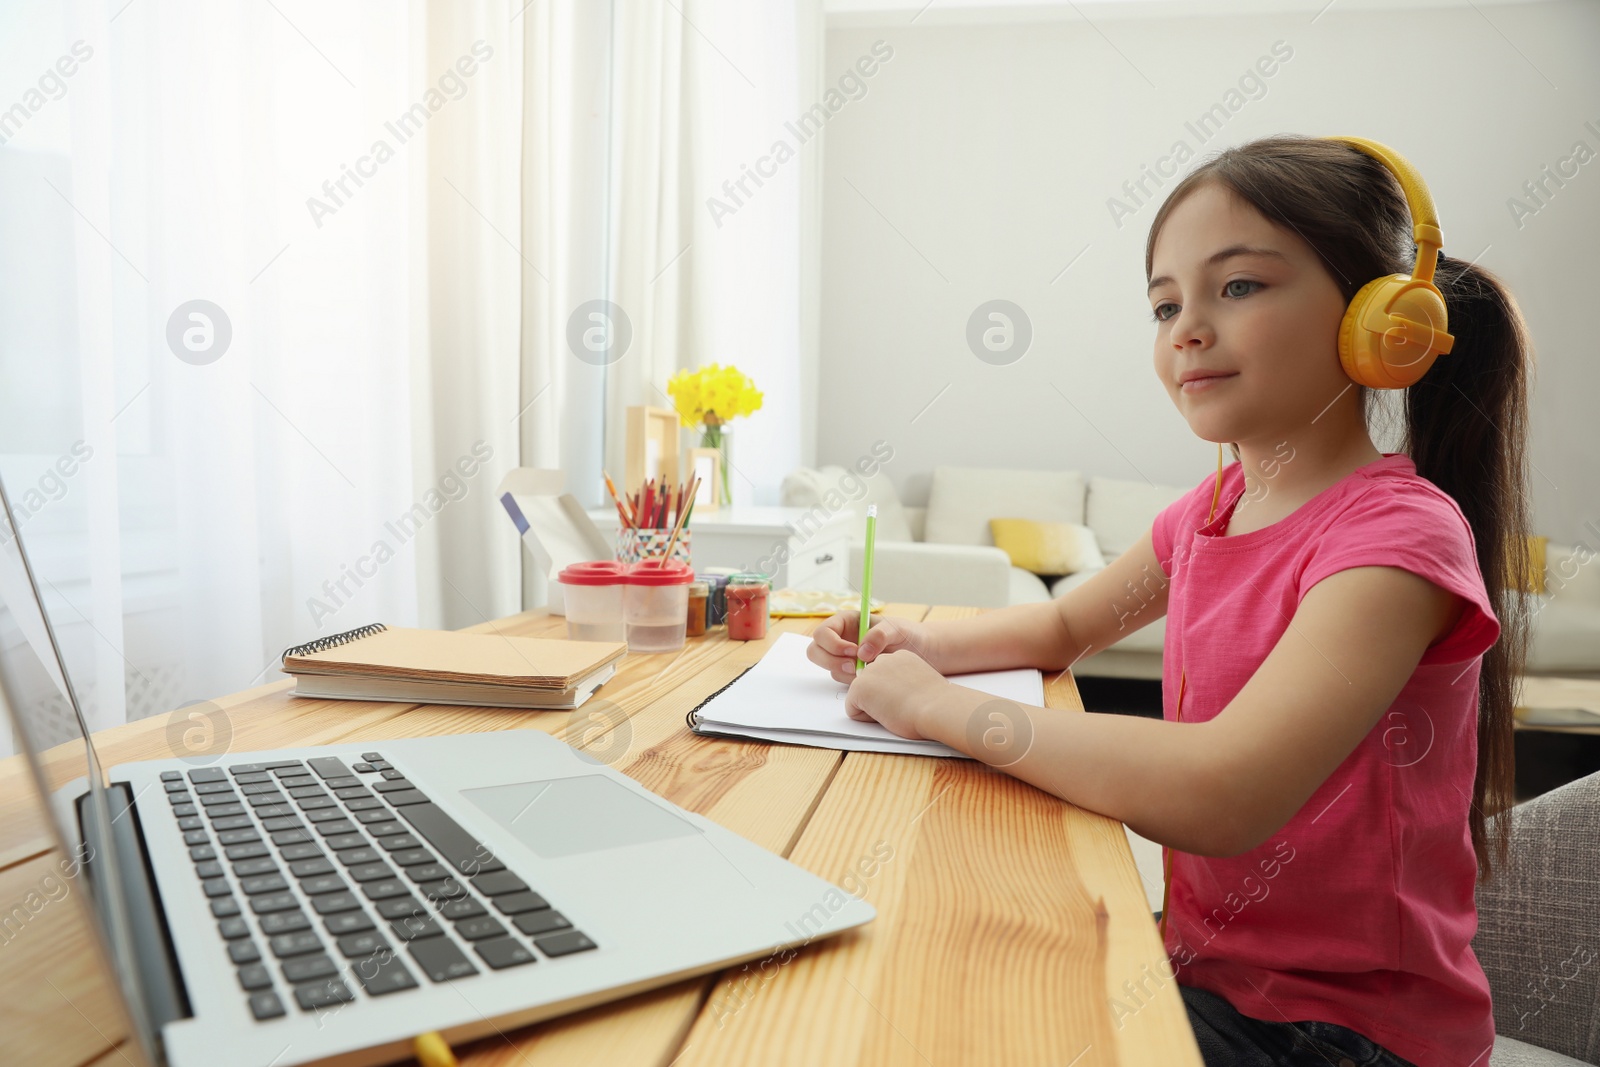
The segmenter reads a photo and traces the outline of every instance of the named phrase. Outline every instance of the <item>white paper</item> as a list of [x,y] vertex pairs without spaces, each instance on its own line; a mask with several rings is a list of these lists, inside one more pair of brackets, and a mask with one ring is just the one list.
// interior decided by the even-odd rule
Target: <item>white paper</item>
[[[904,739],[878,723],[853,719],[846,714],[844,700],[848,688],[806,657],[811,637],[791,632],[781,634],[759,662],[697,713],[697,721],[706,731],[851,751],[872,751],[964,757],[963,753],[936,741]],[[1042,673],[1036,669],[1016,669],[948,676],[950,682],[1025,705],[1042,706],[1044,701]]]

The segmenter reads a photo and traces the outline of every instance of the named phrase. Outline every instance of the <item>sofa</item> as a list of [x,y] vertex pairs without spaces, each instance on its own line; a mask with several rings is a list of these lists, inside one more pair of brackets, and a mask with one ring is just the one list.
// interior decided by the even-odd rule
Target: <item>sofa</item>
[[[1047,601],[1080,584],[1139,540],[1162,509],[1192,487],[1161,485],[1062,471],[943,467],[933,469],[927,506],[903,506],[889,477],[880,470],[869,478],[839,466],[795,469],[781,484],[782,504],[825,512],[852,511],[855,515],[849,574],[862,573],[864,516],[867,505],[878,505],[873,594],[887,601],[992,607]],[[1528,594],[1532,622],[1526,670],[1530,674],[1600,671],[1600,556],[1587,546],[1546,545],[1545,591]],[[1069,575],[1043,577],[1012,565],[1008,554],[994,545],[989,526],[990,518],[1019,518],[1072,523],[1087,527],[1098,551],[1088,553],[1085,567]],[[1160,679],[1165,620],[1161,618],[1073,666],[1079,676]]]
[[1471,946],[1489,982],[1497,1034],[1487,1067],[1551,1067],[1600,1063],[1600,973],[1594,966],[1593,943],[1600,926],[1600,774],[1592,774],[1510,808],[1510,861],[1493,879],[1476,887],[1478,926]]
[[[1190,488],[1083,475],[1079,472],[957,467],[934,468],[927,506],[903,506],[886,474],[862,477],[839,466],[797,469],[784,480],[781,491],[784,506],[854,511],[854,530],[863,531],[866,506],[878,505],[873,595],[887,601],[992,607],[1048,601],[1089,578],[1141,538],[1160,511]],[[995,545],[989,526],[990,518],[1018,518],[1071,523],[1087,527],[1092,536],[1084,567],[1073,574],[1043,577],[1013,565],[1007,553]],[[1074,664],[1074,673],[1084,676],[1160,679],[1164,618],[1135,631],[1115,645]],[[852,540],[850,575],[862,572],[863,544],[859,532]]]

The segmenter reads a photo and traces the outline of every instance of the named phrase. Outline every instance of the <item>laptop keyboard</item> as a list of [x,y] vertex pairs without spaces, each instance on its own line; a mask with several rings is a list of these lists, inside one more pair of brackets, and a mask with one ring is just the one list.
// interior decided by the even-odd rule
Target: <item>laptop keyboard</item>
[[418,976],[435,983],[533,963],[596,948],[595,944],[375,751],[350,767],[336,757],[266,762],[162,773],[163,784],[241,990],[255,1019],[268,1020],[287,1015],[285,996],[305,1011],[336,1008],[363,995],[377,997],[420,987]]

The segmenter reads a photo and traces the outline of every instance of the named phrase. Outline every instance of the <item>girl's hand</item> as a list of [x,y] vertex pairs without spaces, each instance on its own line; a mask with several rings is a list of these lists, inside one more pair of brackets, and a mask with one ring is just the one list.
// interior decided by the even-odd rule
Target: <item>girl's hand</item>
[[[859,721],[876,721],[900,737],[911,739],[925,739],[919,719],[951,685],[943,676],[911,649],[902,647],[876,656],[851,682],[845,698],[846,714]],[[877,630],[875,626],[869,629],[868,641]]]
[[885,653],[906,649],[914,652],[925,661],[932,662],[928,634],[919,623],[891,616],[875,616],[870,620],[866,641],[857,649],[859,611],[843,611],[829,617],[814,630],[807,654],[809,659],[829,672],[833,680],[849,685],[855,678],[857,656],[867,664]]

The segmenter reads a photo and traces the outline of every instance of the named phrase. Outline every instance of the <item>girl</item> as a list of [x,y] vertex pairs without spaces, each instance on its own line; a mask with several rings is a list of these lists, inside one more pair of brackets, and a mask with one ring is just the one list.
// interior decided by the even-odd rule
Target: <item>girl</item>
[[[1078,805],[1109,815],[1164,846],[1169,892],[1161,917],[1166,948],[1207,1064],[1485,1064],[1494,1035],[1489,987],[1470,946],[1476,927],[1474,884],[1505,859],[1504,821],[1488,819],[1512,803],[1512,684],[1523,663],[1528,610],[1515,592],[1526,584],[1525,413],[1528,342],[1517,304],[1489,271],[1441,255],[1436,272],[1454,342],[1400,398],[1401,452],[1379,452],[1371,438],[1382,395],[1350,380],[1337,353],[1343,311],[1367,280],[1413,270],[1413,226],[1401,184],[1382,162],[1338,140],[1274,136],[1224,151],[1179,182],[1154,219],[1145,250],[1158,379],[1195,434],[1219,445],[1219,471],[1161,512],[1143,539],[1100,573],[1050,603],[1013,606],[961,621],[876,620],[857,650],[857,613],[835,615],[816,630],[809,657],[849,686],[846,708],[903,736],[934,738]],[[1162,721],[1004,705],[942,676],[1018,666],[1060,670],[1166,614]],[[984,751],[982,738],[1004,735],[1004,755]],[[1222,471],[1221,442],[1231,442],[1235,462]]]

